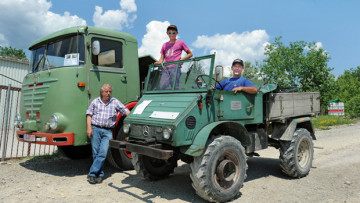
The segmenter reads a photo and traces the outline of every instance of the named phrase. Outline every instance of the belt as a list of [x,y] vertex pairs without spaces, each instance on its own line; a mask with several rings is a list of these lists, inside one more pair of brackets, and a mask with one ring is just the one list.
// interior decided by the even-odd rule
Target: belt
[[95,127],[104,129],[108,130],[112,130],[114,128],[104,127],[92,124],[92,126],[96,126]]

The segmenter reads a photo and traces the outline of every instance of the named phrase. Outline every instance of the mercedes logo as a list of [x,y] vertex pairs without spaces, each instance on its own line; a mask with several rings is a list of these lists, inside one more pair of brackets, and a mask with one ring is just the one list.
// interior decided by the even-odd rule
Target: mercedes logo
[[144,127],[143,125],[143,134],[144,136],[148,136],[149,134],[149,126],[145,125]]

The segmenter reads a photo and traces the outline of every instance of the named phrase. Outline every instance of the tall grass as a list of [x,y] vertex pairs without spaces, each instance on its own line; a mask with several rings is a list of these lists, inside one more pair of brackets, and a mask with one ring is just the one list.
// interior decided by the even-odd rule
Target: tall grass
[[350,124],[356,121],[356,119],[351,119],[345,118],[341,116],[337,116],[321,115],[323,116],[319,116],[316,118],[312,118],[312,121],[314,128],[321,129],[325,130],[330,129],[331,126],[334,126],[346,124]]

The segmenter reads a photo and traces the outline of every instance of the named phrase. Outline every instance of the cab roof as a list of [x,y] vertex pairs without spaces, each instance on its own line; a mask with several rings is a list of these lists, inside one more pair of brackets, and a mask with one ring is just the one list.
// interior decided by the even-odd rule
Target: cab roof
[[95,27],[89,26],[74,26],[76,27],[72,27],[57,31],[57,32],[52,33],[37,40],[30,45],[29,50],[31,50],[38,46],[46,43],[50,41],[55,38],[59,38],[63,36],[72,35],[77,34],[75,33],[84,34],[98,34],[108,36],[112,36],[120,38],[122,38],[128,42],[133,42],[137,43],[137,42],[136,38],[132,35],[127,33],[116,31],[104,28]]

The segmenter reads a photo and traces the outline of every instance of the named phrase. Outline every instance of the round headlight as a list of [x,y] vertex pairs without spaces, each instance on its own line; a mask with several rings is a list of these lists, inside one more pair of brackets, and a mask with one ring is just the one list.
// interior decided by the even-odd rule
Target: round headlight
[[171,138],[172,132],[172,131],[170,127],[165,127],[163,131],[163,135],[164,139],[168,139],[167,140]]
[[127,134],[130,132],[130,124],[126,123],[124,124],[123,125],[123,131],[126,135]]
[[49,124],[49,125],[52,130],[55,130],[57,128],[58,124],[58,117],[54,114],[50,117]]

